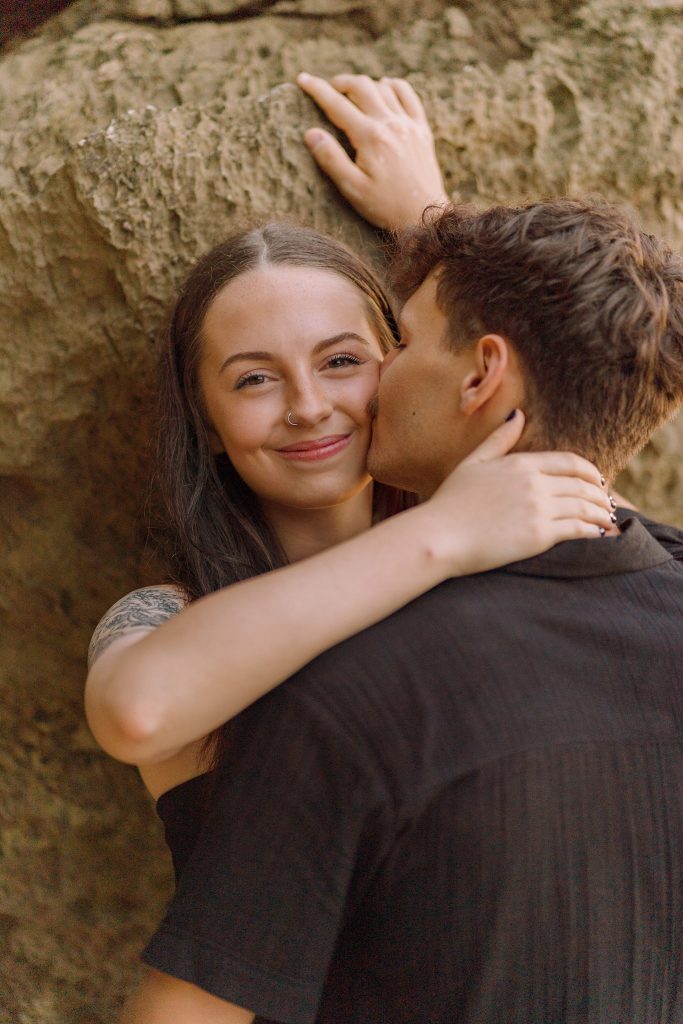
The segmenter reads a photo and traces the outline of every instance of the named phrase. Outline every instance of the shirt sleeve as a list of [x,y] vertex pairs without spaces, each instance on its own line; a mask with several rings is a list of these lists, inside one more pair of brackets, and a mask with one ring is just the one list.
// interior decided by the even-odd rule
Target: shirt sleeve
[[[312,707],[293,680],[267,696],[234,720],[226,766],[220,770],[200,835],[161,925],[143,952],[143,960],[154,967],[254,1012],[257,1016],[291,1024],[310,1024],[314,1021],[334,947],[349,908],[350,888],[358,893],[380,859],[387,802],[352,742],[317,708]],[[362,845],[362,877],[358,877],[357,854]]]

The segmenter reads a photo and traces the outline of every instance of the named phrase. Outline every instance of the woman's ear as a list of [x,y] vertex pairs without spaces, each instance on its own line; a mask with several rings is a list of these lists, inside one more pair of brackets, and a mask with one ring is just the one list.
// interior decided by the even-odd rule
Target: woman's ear
[[464,376],[461,383],[460,400],[460,411],[465,415],[471,415],[494,397],[504,381],[509,364],[509,344],[503,336],[492,334],[486,334],[480,338],[471,349],[471,368]]

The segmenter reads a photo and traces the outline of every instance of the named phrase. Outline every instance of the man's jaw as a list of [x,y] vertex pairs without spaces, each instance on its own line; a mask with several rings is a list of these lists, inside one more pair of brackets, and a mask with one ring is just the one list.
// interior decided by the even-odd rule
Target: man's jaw
[[[418,495],[422,498],[427,498],[440,486],[441,480],[427,482],[424,473],[419,471],[410,478],[406,476],[407,467],[399,455],[387,464],[387,460],[381,457],[381,444],[377,439],[380,416],[379,396],[377,394],[368,404],[368,413],[372,417],[371,430],[371,440],[367,457],[367,468],[374,481]],[[383,431],[385,442],[387,437],[386,431]]]
[[[402,474],[403,468],[399,460],[393,459],[387,466],[387,460],[381,456],[381,445],[378,439],[379,399],[377,395],[368,403],[368,412],[371,417],[371,438],[366,461],[368,471],[375,482],[414,493],[418,493],[417,489],[406,484]],[[384,433],[386,441],[386,430]]]
[[373,440],[368,451],[367,462],[367,470],[376,482],[414,493],[420,493],[419,488],[411,484],[404,475],[405,467],[401,465],[400,458],[389,460],[382,457],[379,446]]

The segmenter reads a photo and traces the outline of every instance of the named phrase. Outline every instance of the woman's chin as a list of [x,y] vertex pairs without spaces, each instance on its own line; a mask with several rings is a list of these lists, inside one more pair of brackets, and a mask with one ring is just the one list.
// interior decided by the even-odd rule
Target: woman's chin
[[305,512],[330,509],[343,506],[357,499],[373,482],[369,473],[364,472],[362,476],[342,487],[326,488],[298,488],[295,492],[285,491],[260,495],[259,499],[265,510],[269,507]]

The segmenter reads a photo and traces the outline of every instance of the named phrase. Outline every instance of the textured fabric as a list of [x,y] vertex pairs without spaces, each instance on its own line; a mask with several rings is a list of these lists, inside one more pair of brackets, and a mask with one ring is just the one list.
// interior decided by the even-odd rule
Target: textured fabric
[[160,796],[156,803],[156,810],[163,823],[166,843],[171,853],[176,883],[195,846],[210,799],[212,782],[216,773],[212,771],[194,777],[168,790]]
[[164,920],[143,955],[148,963],[256,1012],[262,1020],[310,1024],[679,1024],[683,1019],[681,978],[683,822],[683,568],[632,517],[619,538],[562,544],[546,555],[498,571],[443,584],[388,619],[328,652],[236,719],[228,761],[217,777],[206,815]]

